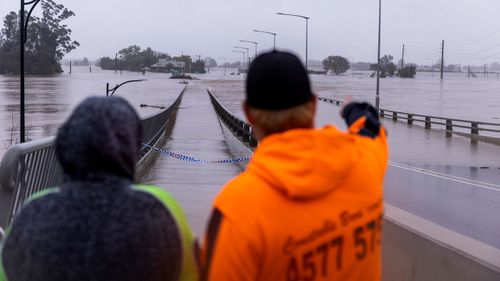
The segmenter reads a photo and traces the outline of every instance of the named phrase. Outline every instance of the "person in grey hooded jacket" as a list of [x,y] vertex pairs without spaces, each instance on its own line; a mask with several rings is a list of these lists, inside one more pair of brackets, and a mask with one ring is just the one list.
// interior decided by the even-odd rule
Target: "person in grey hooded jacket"
[[[78,105],[64,125],[60,128],[56,140],[56,153],[64,172],[64,182],[59,188],[49,189],[31,199],[15,219],[2,247],[0,269],[0,280],[17,281],[119,280],[126,281],[194,280],[196,276],[193,254],[194,238],[188,226],[181,208],[167,192],[157,187],[133,185],[135,168],[142,139],[142,126],[136,112],[124,99],[117,97],[106,98],[90,97]],[[4,273],[2,278],[2,265]]]

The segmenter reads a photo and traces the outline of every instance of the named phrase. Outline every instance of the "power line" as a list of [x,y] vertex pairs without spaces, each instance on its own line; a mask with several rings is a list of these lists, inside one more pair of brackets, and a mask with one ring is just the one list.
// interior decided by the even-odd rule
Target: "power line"
[[492,37],[498,33],[500,32],[500,29],[497,30],[491,33],[486,36],[483,37],[470,42],[457,44],[453,44],[451,45],[460,46],[466,46],[470,45],[483,41]]
[[477,51],[467,53],[453,52],[451,52],[457,55],[471,56],[483,53],[491,50],[496,48],[500,46],[500,43],[498,43],[496,44],[491,46],[485,49],[484,49]]

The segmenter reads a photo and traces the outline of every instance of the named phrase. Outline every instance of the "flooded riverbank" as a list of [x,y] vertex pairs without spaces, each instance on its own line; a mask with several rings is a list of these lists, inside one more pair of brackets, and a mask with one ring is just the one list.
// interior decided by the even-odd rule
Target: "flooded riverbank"
[[[106,83],[110,83],[110,87],[131,79],[147,79],[147,81],[125,85],[116,91],[115,95],[126,98],[142,117],[159,111],[161,109],[149,107],[140,107],[141,104],[169,106],[185,86],[177,80],[168,79],[170,75],[155,73],[147,73],[144,77],[141,73],[125,72],[103,71],[93,66],[91,73],[88,67],[73,67],[72,75],[65,73],[52,76],[39,77],[27,76],[26,81],[26,129],[27,139],[37,139],[54,135],[58,127],[67,117],[71,111],[80,101],[89,96],[106,96]],[[11,144],[19,141],[19,78],[15,76],[0,76],[0,157]]]

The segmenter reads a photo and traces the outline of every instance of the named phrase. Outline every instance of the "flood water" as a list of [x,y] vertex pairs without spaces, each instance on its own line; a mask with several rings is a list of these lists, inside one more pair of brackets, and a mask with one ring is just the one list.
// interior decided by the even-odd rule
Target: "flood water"
[[[169,75],[156,73],[148,73],[144,76],[140,73],[129,72],[117,73],[113,71],[103,71],[93,66],[91,74],[88,67],[73,67],[71,76],[67,73],[52,76],[38,77],[28,76],[25,81],[26,87],[26,139],[37,139],[54,135],[58,127],[66,119],[73,108],[87,96],[106,96],[106,83],[110,83],[110,88],[120,83],[133,79],[148,79],[143,82],[126,84],[117,90],[115,95],[126,98],[134,107],[141,116],[147,116],[161,110],[157,108],[140,107],[141,104],[169,106],[175,99],[184,87],[178,80],[168,79]],[[0,158],[9,146],[19,140],[19,78],[15,76],[0,76]]]
[[[500,123],[500,78],[495,74],[491,74],[487,77],[477,74],[477,78],[467,78],[467,73],[446,73],[442,82],[438,73],[418,72],[416,79],[388,78],[381,79],[380,86],[380,107],[391,110],[459,119],[463,119],[487,122]],[[311,75],[313,90],[318,96],[343,100],[348,96],[373,103],[375,102],[376,78],[370,78],[370,72],[357,72],[353,75],[330,76],[324,75]],[[225,76],[221,79],[211,75],[207,79],[213,80],[206,83],[211,86],[219,98],[223,99],[230,110],[237,114],[241,115],[241,101],[243,100],[244,84],[235,82],[235,79],[243,80],[245,76]]]
[[[76,104],[86,97],[92,95],[105,96],[106,82],[112,86],[130,79],[148,79],[143,82],[124,85],[115,94],[128,99],[142,117],[160,111],[158,108],[140,107],[141,103],[152,105],[169,105],[177,96],[184,86],[177,80],[168,79],[169,75],[157,73],[147,73],[144,77],[142,73],[105,71],[93,66],[91,74],[88,67],[73,67],[73,72],[70,76],[67,71],[62,74],[47,77],[26,77],[26,123],[27,139],[37,139],[54,135],[58,127],[65,119]],[[385,78],[381,80],[380,98],[382,108],[448,117],[500,123],[500,101],[499,94],[500,78],[495,75],[484,77],[468,78],[466,73],[445,74],[445,81],[440,81],[438,73],[425,73],[419,72],[416,79]],[[374,102],[375,79],[369,77],[370,72],[360,72],[353,75],[348,74],[339,76],[311,75],[314,90],[319,96],[342,99],[349,95],[356,99]],[[19,81],[17,76],[0,76],[0,158],[11,143],[19,140]],[[231,75],[235,70],[214,69],[209,73],[197,76],[205,86],[212,88],[217,95],[230,111],[242,117],[241,102],[244,97],[244,75]]]

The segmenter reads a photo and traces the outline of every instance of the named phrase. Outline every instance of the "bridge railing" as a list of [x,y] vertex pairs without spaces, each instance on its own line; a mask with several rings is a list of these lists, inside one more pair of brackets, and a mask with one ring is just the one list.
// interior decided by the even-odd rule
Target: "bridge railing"
[[[11,204],[6,217],[6,226],[10,225],[15,216],[29,197],[42,190],[60,185],[63,180],[63,173],[55,152],[55,136],[33,141],[12,146],[5,154],[0,164],[0,188],[12,191]],[[157,114],[154,114],[141,120],[143,127],[143,142],[155,146],[165,131],[170,119],[181,101],[183,91],[171,106]],[[149,148],[143,147],[140,151],[140,159],[137,166],[149,164],[152,161],[144,161],[151,154]]]
[[225,124],[235,135],[237,137],[251,148],[255,148],[257,146],[258,142],[252,133],[252,129],[251,125],[242,120],[233,114],[224,107],[213,95],[208,89],[207,91],[211,100],[213,106],[217,114],[220,118]]
[[[431,129],[436,125],[445,131],[447,137],[451,137],[453,133],[464,135],[470,137],[473,142],[477,142],[479,140],[486,140],[493,137],[500,138],[500,124],[496,123],[485,122],[451,118],[405,112],[379,108],[379,114],[381,118],[389,118],[395,121],[401,121],[405,122],[409,125],[413,125],[415,123],[421,123],[425,129]],[[344,103],[340,100],[320,97],[318,99],[322,101],[337,105],[338,106]]]

